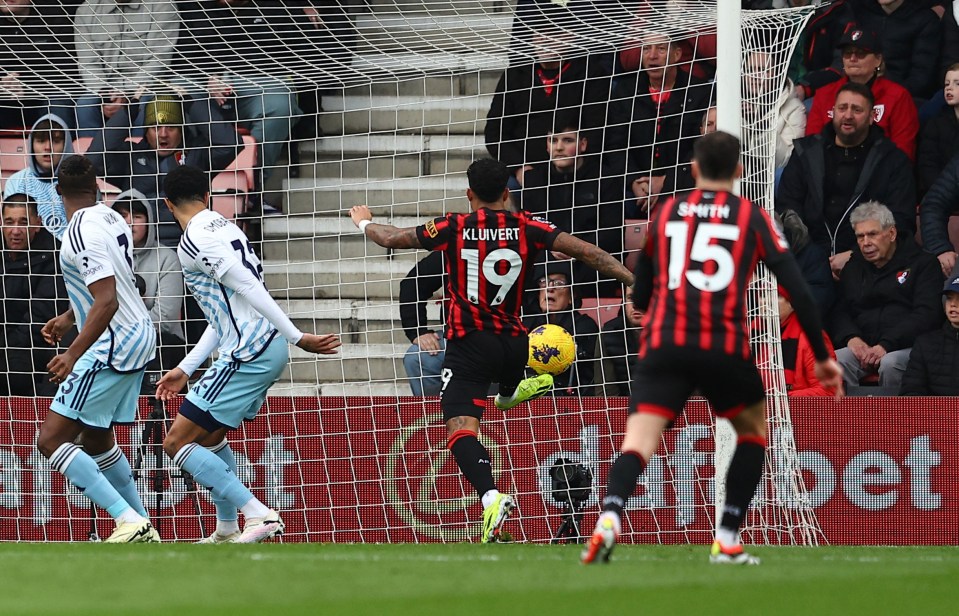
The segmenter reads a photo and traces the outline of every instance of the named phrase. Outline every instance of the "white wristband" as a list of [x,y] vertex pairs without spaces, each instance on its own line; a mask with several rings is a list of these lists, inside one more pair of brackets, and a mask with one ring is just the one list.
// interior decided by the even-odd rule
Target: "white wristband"
[[365,234],[365,229],[372,221],[367,219],[363,219],[358,225],[358,227],[361,232]]

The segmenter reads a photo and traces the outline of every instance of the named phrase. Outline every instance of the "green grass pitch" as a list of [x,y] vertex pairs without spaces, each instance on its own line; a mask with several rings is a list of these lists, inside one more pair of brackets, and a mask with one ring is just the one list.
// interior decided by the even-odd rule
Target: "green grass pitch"
[[442,615],[611,614],[959,614],[959,547],[885,547],[755,548],[764,563],[755,567],[710,565],[703,546],[618,546],[610,564],[585,567],[578,563],[579,546],[517,545],[362,545],[300,544],[243,546],[199,546],[179,544],[115,546],[80,544],[0,544],[0,614],[313,614]]

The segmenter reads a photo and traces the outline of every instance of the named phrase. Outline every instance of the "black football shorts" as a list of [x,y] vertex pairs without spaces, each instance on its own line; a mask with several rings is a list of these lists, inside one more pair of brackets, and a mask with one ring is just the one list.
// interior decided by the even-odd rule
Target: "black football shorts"
[[528,339],[526,335],[514,337],[483,331],[472,331],[464,337],[448,340],[441,376],[443,383],[440,395],[444,421],[460,416],[468,416],[480,418],[483,412],[491,383],[498,382],[503,390],[512,391],[524,377],[524,372],[528,359]]

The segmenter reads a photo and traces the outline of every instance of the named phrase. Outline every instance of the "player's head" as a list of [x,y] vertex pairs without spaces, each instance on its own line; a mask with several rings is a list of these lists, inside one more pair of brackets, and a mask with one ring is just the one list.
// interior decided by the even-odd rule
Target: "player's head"
[[692,169],[693,176],[700,182],[720,182],[725,183],[733,181],[742,176],[742,166],[740,162],[740,140],[733,135],[722,131],[717,131],[703,136],[695,142]]
[[173,208],[182,208],[192,205],[201,204],[205,207],[209,199],[210,187],[209,180],[205,172],[195,167],[184,165],[176,168],[165,176],[163,185],[167,206]]
[[509,193],[506,186],[510,176],[509,170],[503,162],[489,158],[484,158],[473,162],[468,168],[467,175],[469,186],[467,196],[474,211],[487,206],[496,206],[495,209],[505,209]]
[[96,201],[98,192],[96,171],[91,161],[83,155],[73,155],[62,161],[57,172],[57,191],[63,198],[65,202],[69,200],[74,201],[75,206],[93,205]]
[[877,267],[882,267],[890,261],[896,249],[897,230],[895,224],[895,219],[890,209],[885,205],[877,201],[868,201],[856,207],[850,214],[849,220],[854,232],[861,253],[865,260]]
[[839,89],[833,108],[833,114],[832,125],[836,135],[837,144],[844,147],[851,147],[856,146],[864,142],[868,136],[873,119],[874,96],[869,87],[858,83],[848,82]]
[[41,228],[42,224],[39,217],[36,202],[23,193],[17,193],[5,198],[2,205],[2,233],[4,249],[15,252],[27,250],[31,242]]

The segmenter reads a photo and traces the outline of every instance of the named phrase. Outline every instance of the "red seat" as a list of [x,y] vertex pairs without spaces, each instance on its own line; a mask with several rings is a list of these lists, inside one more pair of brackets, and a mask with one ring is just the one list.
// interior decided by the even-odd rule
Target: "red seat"
[[613,297],[609,298],[583,298],[579,312],[588,316],[594,320],[601,329],[609,321],[616,317],[619,313],[623,300],[618,297]]
[[15,173],[27,167],[29,160],[29,144],[26,137],[22,136],[11,136],[5,135],[0,138],[0,178],[3,182]]
[[644,219],[626,219],[624,222],[624,263],[630,271],[634,271],[639,258],[639,252],[645,244],[647,230],[648,220]]

